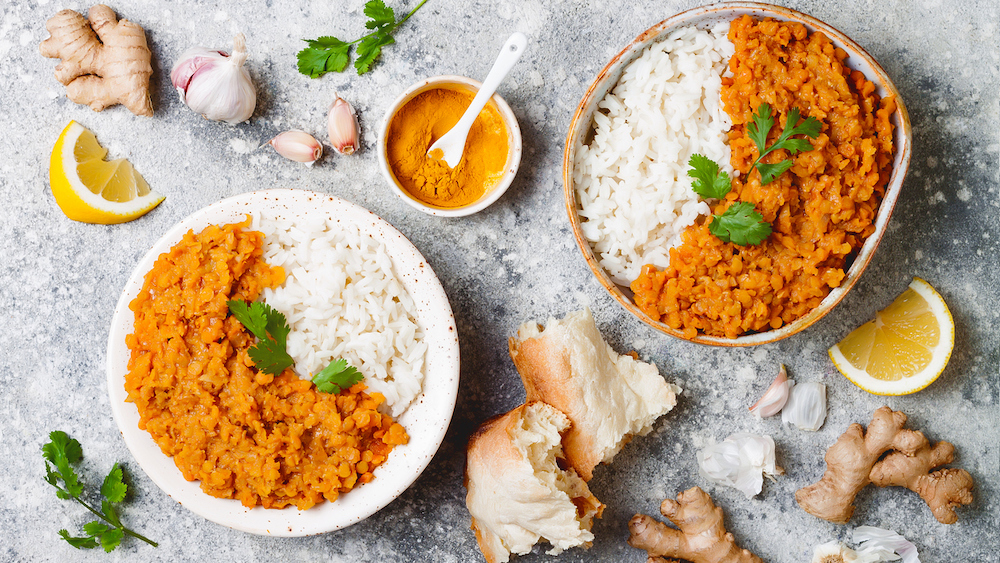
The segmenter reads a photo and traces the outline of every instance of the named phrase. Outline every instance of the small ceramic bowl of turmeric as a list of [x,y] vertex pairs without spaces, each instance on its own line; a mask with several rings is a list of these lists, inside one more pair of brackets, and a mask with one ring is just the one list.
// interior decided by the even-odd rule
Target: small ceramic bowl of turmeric
[[460,163],[453,169],[441,160],[427,156],[427,148],[456,124],[479,90],[481,83],[470,78],[453,75],[442,75],[423,80],[406,89],[391,105],[382,124],[378,146],[378,152],[382,173],[391,187],[407,204],[427,214],[446,217],[466,216],[482,210],[498,200],[512,183],[518,169],[522,153],[521,134],[515,115],[508,105],[498,94],[494,94],[471,128]]

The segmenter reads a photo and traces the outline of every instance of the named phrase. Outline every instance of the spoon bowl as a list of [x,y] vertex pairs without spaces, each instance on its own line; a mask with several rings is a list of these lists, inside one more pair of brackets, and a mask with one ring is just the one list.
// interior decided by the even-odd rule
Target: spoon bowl
[[427,152],[428,157],[439,158],[447,163],[450,168],[455,168],[461,160],[468,135],[471,128],[476,119],[503,80],[523,53],[527,44],[527,38],[523,33],[515,32],[506,42],[487,77],[471,103],[455,126],[431,145]]

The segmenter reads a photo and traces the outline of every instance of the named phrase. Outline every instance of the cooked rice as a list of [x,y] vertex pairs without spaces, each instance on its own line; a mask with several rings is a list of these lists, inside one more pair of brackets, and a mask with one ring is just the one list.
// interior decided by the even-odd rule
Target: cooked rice
[[295,362],[295,371],[300,377],[308,378],[341,357],[361,372],[369,389],[383,394],[391,416],[399,416],[421,391],[427,347],[415,318],[416,305],[394,273],[393,265],[383,243],[360,231],[356,225],[315,217],[291,220],[265,214],[253,216],[252,227],[265,235],[264,257],[269,265],[284,267],[288,279],[281,287],[264,290],[263,300],[285,315],[291,328],[286,347]]
[[700,153],[715,161],[726,172],[733,175],[726,135],[731,123],[720,102],[721,78],[735,49],[727,39],[728,23],[718,23],[711,31],[683,28],[670,33],[667,38],[646,48],[640,57],[626,67],[618,83],[599,104],[593,118],[595,133],[591,144],[577,146],[574,164],[574,182],[581,208],[582,229],[600,263],[617,284],[627,285],[639,276],[642,265],[653,264],[662,269],[669,265],[669,248],[680,243],[680,233],[702,215],[710,215],[710,207],[691,190],[691,179],[687,174],[690,155]]

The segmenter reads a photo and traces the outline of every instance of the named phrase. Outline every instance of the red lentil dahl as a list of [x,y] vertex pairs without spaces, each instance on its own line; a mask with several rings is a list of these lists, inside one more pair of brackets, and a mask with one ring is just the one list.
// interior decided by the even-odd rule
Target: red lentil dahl
[[394,446],[409,441],[403,427],[375,409],[385,400],[381,393],[367,393],[360,383],[338,395],[317,392],[314,385],[288,369],[276,377],[256,370],[247,352],[255,340],[236,319],[228,315],[228,299],[256,300],[264,288],[281,284],[286,276],[281,268],[270,268],[262,258],[262,233],[248,230],[249,218],[245,222],[222,226],[210,226],[198,234],[189,231],[179,243],[158,258],[137,297],[129,304],[135,315],[134,333],[126,337],[131,352],[125,386],[140,415],[139,428],[147,430],[165,454],[171,457],[187,480],[201,480],[201,488],[211,496],[238,499],[247,507],[281,508],[292,504],[303,510],[325,500],[333,501],[356,485],[372,481],[374,469],[383,462]]
[[[732,166],[741,173],[732,181],[732,190],[713,210],[719,214],[737,201],[751,202],[772,226],[773,234],[760,245],[743,247],[723,242],[709,233],[707,220],[685,230],[680,246],[670,249],[670,266],[661,272],[649,264],[631,285],[637,306],[647,315],[683,332],[685,337],[694,338],[698,333],[733,338],[745,333],[779,328],[815,308],[844,279],[846,262],[874,230],[873,222],[891,174],[893,125],[888,121],[896,106],[893,97],[880,98],[862,73],[845,68],[846,51],[836,48],[822,32],[809,33],[803,24],[741,17],[732,22],[728,36],[736,51],[729,64],[733,77],[723,78],[722,101],[734,124],[729,134]],[[757,172],[749,173],[758,152],[746,129],[754,110],[765,102],[778,114],[767,145],[771,144],[783,129],[789,109],[799,108],[803,118],[813,116],[823,124],[819,137],[811,140],[814,150],[795,155],[792,169],[764,187]],[[789,158],[788,151],[778,150],[763,159],[771,164]]]

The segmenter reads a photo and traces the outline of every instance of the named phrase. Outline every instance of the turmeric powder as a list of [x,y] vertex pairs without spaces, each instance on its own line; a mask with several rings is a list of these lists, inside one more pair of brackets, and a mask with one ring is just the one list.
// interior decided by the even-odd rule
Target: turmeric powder
[[472,101],[474,93],[461,89],[442,87],[423,92],[406,103],[391,119],[387,134],[387,156],[391,170],[402,188],[414,198],[429,205],[444,208],[458,208],[474,203],[499,182],[504,172],[508,154],[508,135],[506,126],[496,107],[490,104],[480,113],[469,132],[462,159],[453,170],[442,160],[426,156],[428,148],[455,125]]

